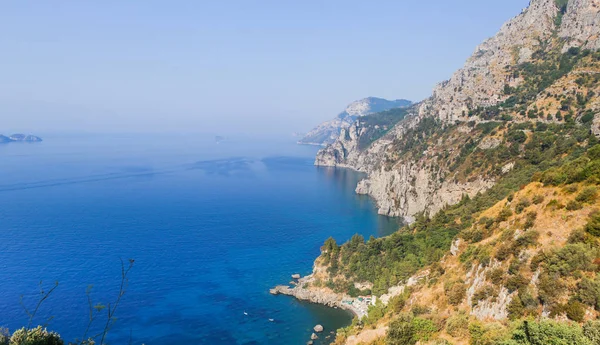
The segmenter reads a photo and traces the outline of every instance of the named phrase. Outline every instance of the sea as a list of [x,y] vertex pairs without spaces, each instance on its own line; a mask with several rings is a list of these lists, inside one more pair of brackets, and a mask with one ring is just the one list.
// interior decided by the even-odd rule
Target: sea
[[[317,147],[295,145],[294,137],[270,138],[239,135],[221,138],[206,134],[69,134],[48,133],[42,143],[12,143],[0,145],[0,325],[13,331],[24,326],[44,325],[70,342],[103,332],[110,310],[112,314],[106,343],[111,345],[130,344],[162,345],[181,344],[306,344],[315,325],[322,324],[325,330],[314,344],[329,344],[336,329],[350,324],[352,316],[344,311],[298,301],[287,296],[271,296],[268,291],[273,286],[290,282],[292,273],[309,274],[323,242],[332,235],[340,244],[358,232],[367,238],[387,235],[398,228],[397,220],[377,215],[373,201],[354,192],[356,183],[365,176],[349,170],[313,166]],[[133,265],[123,281],[123,267],[127,269],[132,261]]]

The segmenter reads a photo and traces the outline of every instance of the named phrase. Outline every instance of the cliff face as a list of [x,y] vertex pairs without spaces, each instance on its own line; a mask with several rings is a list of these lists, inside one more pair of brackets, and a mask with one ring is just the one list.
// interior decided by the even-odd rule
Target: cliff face
[[[435,88],[431,97],[411,107],[408,115],[384,135],[365,148],[360,146],[361,137],[373,124],[365,125],[358,121],[343,131],[336,141],[319,152],[315,161],[315,165],[346,167],[368,173],[368,178],[357,185],[356,192],[370,195],[376,199],[380,214],[405,217],[409,220],[420,211],[436,212],[446,205],[458,202],[464,195],[473,196],[492,187],[500,174],[468,174],[458,179],[456,173],[439,167],[449,167],[458,157],[457,153],[468,143],[469,135],[481,150],[503,143],[488,134],[473,136],[471,123],[479,124],[499,120],[515,123],[530,121],[563,122],[563,116],[550,118],[544,115],[563,111],[575,120],[581,117],[584,111],[598,112],[600,104],[592,93],[585,107],[577,110],[566,109],[563,100],[567,97],[595,89],[596,85],[583,87],[576,82],[579,76],[595,76],[600,70],[596,64],[580,64],[563,74],[563,64],[559,54],[567,52],[572,46],[582,49],[596,49],[600,47],[600,0],[570,0],[565,8],[559,8],[555,0],[533,0],[528,8],[502,26],[498,34],[482,43],[464,65],[452,77]],[[562,75],[550,80],[548,89],[555,87],[553,94],[541,92],[546,88],[537,88],[542,82],[536,80],[540,67],[550,65],[550,58]],[[402,150],[402,142],[419,140],[430,137],[422,152],[410,153]],[[417,128],[425,119],[435,121],[439,131],[433,135],[422,132]],[[600,115],[593,118],[592,132],[600,136]],[[510,170],[511,158],[507,157],[501,164]],[[454,141],[445,141],[446,136],[459,136]],[[529,73],[528,66],[537,66],[533,73]],[[532,109],[537,116],[529,116]],[[522,103],[515,106],[514,99]],[[446,151],[445,155],[435,154]]]
[[596,50],[600,48],[600,0],[569,0],[565,14],[562,18],[562,23],[558,35],[567,41],[564,48],[565,50],[571,47],[581,46],[588,49]]
[[305,135],[298,143],[302,144],[321,145],[327,145],[333,143],[338,137],[341,130],[349,127],[357,118],[371,114],[395,108],[409,107],[412,103],[410,101],[401,99],[392,101],[384,99],[372,97],[368,97],[354,102],[347,106],[346,109],[333,119],[322,123]]

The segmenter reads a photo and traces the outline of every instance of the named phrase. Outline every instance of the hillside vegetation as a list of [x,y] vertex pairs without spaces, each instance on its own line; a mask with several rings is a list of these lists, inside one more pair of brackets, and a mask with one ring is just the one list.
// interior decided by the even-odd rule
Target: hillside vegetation
[[[402,210],[407,195],[432,186],[418,181],[410,172],[427,172],[436,186],[466,186],[477,180],[492,181],[490,188],[469,194],[431,211],[427,209],[414,217],[413,222],[388,237],[365,239],[358,235],[341,245],[331,238],[326,241],[316,265],[321,273],[315,284],[351,296],[374,294],[379,301],[370,308],[367,316],[338,332],[336,344],[515,344],[600,344],[600,214],[600,148],[597,125],[600,106],[600,52],[580,46],[567,46],[558,31],[568,14],[572,2],[556,0],[555,33],[541,37],[528,55],[515,47],[511,63],[493,67],[505,82],[497,101],[486,101],[474,106],[469,97],[459,120],[449,121],[434,110],[445,105],[417,105],[405,112],[420,115],[409,122],[399,122],[402,127],[372,137],[372,127],[384,125],[373,115],[370,123],[359,124],[359,149],[366,154],[378,153],[380,160],[366,160],[357,154],[359,164],[368,163],[373,176],[369,184],[387,183],[388,195],[373,187],[368,191]],[[398,195],[394,186],[401,186],[408,194]],[[586,1],[573,0],[583,7]],[[325,157],[333,151],[323,150]]]

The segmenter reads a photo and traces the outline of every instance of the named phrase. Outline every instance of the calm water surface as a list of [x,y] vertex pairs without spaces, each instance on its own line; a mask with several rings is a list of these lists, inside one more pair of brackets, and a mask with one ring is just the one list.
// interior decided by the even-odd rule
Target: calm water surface
[[93,285],[91,296],[94,302],[108,303],[116,298],[120,275],[120,259],[136,259],[126,294],[117,312],[117,321],[110,334],[110,344],[127,344],[131,337],[133,344],[306,344],[314,324],[321,323],[328,332],[348,324],[351,316],[341,311],[298,302],[286,296],[269,296],[268,289],[274,285],[288,282],[292,273],[308,274],[324,240],[331,235],[341,242],[356,234],[381,236],[398,228],[394,220],[376,215],[373,204],[368,198],[355,195],[354,188],[361,175],[345,170],[317,168],[312,165],[317,148],[295,145],[292,140],[267,140],[233,139],[217,144],[212,136],[192,135],[165,136],[121,135],[46,135],[44,143],[0,145],[0,301],[0,325],[15,329],[27,324],[28,317],[19,301],[22,294],[25,306],[34,307],[40,281],[47,290],[57,280],[60,285],[40,309],[33,322],[44,323],[50,316],[49,327],[69,340],[81,337],[88,321],[86,287]]

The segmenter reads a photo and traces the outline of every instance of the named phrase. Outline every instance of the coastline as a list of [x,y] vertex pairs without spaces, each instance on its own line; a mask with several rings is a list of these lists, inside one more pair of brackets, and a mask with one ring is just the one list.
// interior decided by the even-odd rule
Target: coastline
[[[352,297],[347,294],[335,292],[331,289],[322,285],[323,279],[328,276],[325,272],[326,268],[319,265],[318,256],[315,260],[312,273],[302,277],[297,274],[291,274],[292,280],[287,284],[281,284],[269,289],[269,293],[274,296],[281,295],[292,297],[299,301],[323,306],[335,309],[340,309],[349,313],[353,318],[355,317],[359,320],[368,315],[368,310],[370,305],[375,305],[377,298],[376,296],[368,296],[368,301],[366,301],[366,296]],[[318,168],[346,170],[353,173],[363,174],[368,177],[367,173],[358,170],[352,166],[341,165],[331,166],[319,164],[318,160],[315,160],[314,166]],[[389,298],[398,294],[404,290],[404,286],[399,286],[389,290],[387,295],[382,295],[382,302],[387,305]],[[373,213],[393,219],[399,219],[377,213],[377,201],[369,195],[365,195],[375,203]],[[332,340],[335,340],[335,335],[340,328],[330,330],[334,336]],[[307,144],[298,142],[299,145],[309,145],[320,146],[322,145]],[[395,226],[393,231],[397,231],[401,223]],[[313,344],[315,340],[311,338],[307,344]],[[356,188],[353,193],[358,196],[363,194],[357,193]],[[365,177],[363,176],[358,182],[362,181]],[[388,236],[389,232],[382,235]],[[365,289],[364,285],[361,289]]]
[[314,273],[298,279],[292,282],[296,284],[284,285],[278,285],[268,291],[273,295],[284,295],[293,297],[298,300],[323,305],[332,308],[339,308],[350,312],[359,319],[367,315],[369,305],[374,304],[363,299],[355,298],[345,294],[337,293],[328,288],[322,287],[317,287],[313,285],[316,280]]

